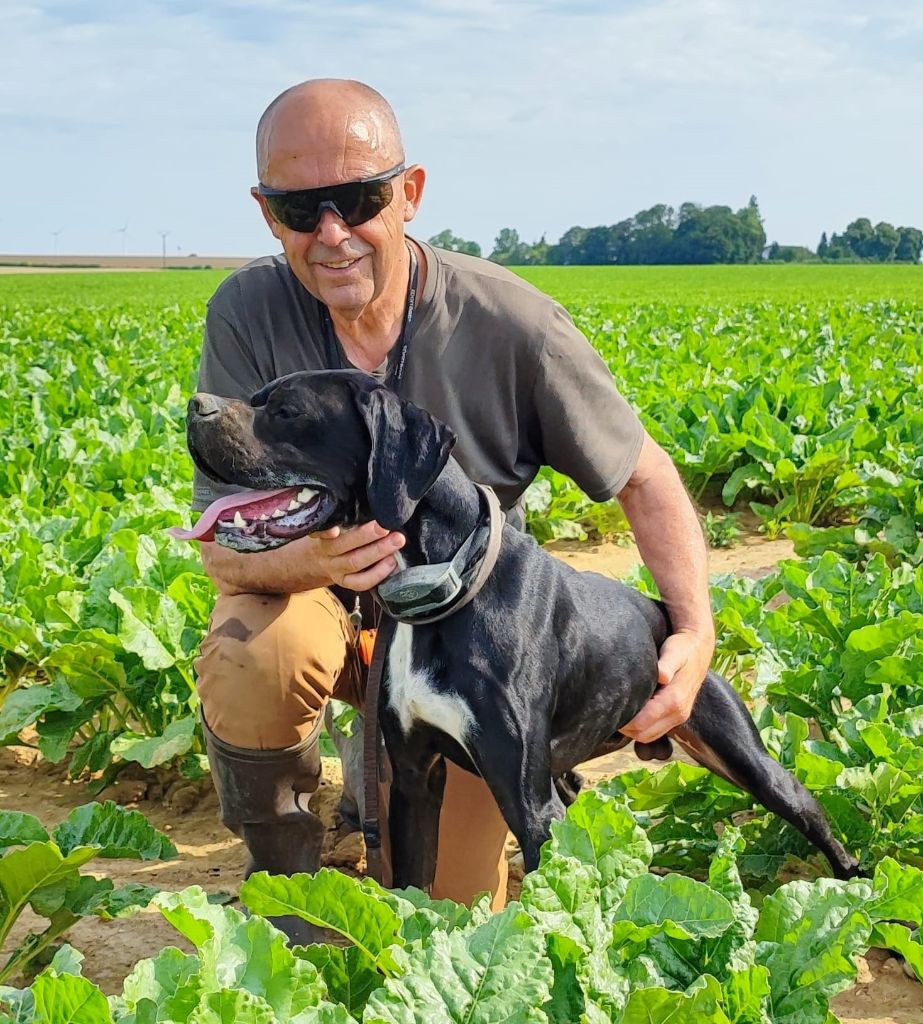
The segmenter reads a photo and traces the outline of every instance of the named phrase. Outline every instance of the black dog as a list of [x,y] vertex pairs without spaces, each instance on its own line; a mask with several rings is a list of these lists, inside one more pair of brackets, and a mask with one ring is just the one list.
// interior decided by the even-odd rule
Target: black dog
[[[617,733],[657,690],[657,654],[671,627],[664,606],[600,574],[574,571],[546,553],[528,536],[506,525],[496,566],[473,601],[435,624],[397,626],[382,681],[381,723],[393,771],[390,823],[395,887],[431,885],[447,758],[484,778],[522,849],[527,871],[535,868],[551,822],[565,813],[554,781],[609,742],[628,741]],[[450,455],[455,438],[446,426],[357,371],[293,373],[266,386],[247,404],[199,393],[190,402],[187,429],[190,450],[198,466],[213,479],[254,488],[287,488],[252,502],[242,493],[207,526],[218,541],[239,550],[263,550],[324,528],[373,520],[407,536],[403,554],[412,567],[449,562],[486,517],[481,493]],[[858,866],[834,837],[821,807],[805,788],[768,755],[745,705],[723,679],[709,671],[688,722],[670,733],[697,761],[744,790],[793,825],[826,855],[837,878],[851,878]]]

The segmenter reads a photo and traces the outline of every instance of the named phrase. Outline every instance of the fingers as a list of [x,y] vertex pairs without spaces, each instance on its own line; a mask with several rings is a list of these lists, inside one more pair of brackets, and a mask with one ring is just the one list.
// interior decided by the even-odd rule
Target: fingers
[[666,639],[659,652],[658,665],[658,681],[661,686],[669,684],[674,678],[687,664],[690,653],[688,645],[683,636],[679,634],[673,634]]
[[315,537],[322,538],[327,571],[334,582],[355,591],[369,590],[380,583],[398,567],[393,554],[406,544],[404,536],[396,532],[390,532],[373,521],[355,528],[344,530],[338,529],[318,533]]
[[637,742],[649,744],[654,742],[688,720],[691,709],[691,703],[687,706],[682,694],[676,693],[672,684],[659,690],[630,722],[620,727],[620,731]]
[[705,658],[706,652],[699,652],[696,641],[681,634],[673,634],[662,645],[658,662],[658,680],[660,688],[632,720],[620,728],[621,732],[642,744],[649,744],[663,737],[673,729],[685,723],[691,714],[695,699],[707,669],[707,663],[700,665],[700,654]]
[[361,572],[350,573],[343,577],[342,585],[353,591],[367,591],[383,582],[397,567],[397,561],[392,557],[387,557]]
[[325,547],[326,551],[329,555],[338,556],[355,549],[360,548],[388,536],[390,532],[373,520],[360,526],[344,530],[338,527],[314,535],[319,538],[325,538],[329,541]]

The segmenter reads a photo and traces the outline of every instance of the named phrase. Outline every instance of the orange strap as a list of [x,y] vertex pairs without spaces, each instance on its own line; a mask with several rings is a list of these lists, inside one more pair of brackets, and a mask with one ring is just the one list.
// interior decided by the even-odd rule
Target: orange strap
[[358,642],[358,651],[361,663],[367,668],[371,665],[377,629],[364,629],[360,631]]

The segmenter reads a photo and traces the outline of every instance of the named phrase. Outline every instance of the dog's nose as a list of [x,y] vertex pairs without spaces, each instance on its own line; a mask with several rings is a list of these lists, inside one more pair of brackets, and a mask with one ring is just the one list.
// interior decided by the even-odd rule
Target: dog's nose
[[220,407],[217,397],[208,393],[196,393],[191,398],[188,405],[188,410],[189,414],[204,418],[217,414]]

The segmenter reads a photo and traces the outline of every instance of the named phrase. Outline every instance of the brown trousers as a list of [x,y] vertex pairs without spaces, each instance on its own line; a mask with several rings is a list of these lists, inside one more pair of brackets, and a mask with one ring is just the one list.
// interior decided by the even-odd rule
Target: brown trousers
[[[204,716],[213,732],[227,743],[250,749],[280,749],[298,744],[316,726],[331,695],[361,709],[365,696],[348,647],[353,641],[353,628],[341,603],[326,589],[286,595],[249,594],[218,598],[195,668]],[[447,762],[447,778],[440,824],[433,896],[469,903],[475,894],[491,891],[495,910],[505,906],[507,869],[504,849],[508,829],[484,781]],[[386,880],[390,865],[384,848]],[[387,836],[386,821],[382,821],[383,836]]]

